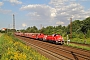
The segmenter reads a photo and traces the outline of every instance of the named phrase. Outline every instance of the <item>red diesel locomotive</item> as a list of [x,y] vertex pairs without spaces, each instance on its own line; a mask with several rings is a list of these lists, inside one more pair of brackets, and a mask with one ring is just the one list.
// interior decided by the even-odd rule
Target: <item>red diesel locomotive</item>
[[55,42],[57,44],[64,44],[64,40],[62,36],[58,34],[48,35],[46,35],[42,33],[26,33],[16,32],[15,35],[25,37],[36,39],[43,40],[44,41],[48,41]]

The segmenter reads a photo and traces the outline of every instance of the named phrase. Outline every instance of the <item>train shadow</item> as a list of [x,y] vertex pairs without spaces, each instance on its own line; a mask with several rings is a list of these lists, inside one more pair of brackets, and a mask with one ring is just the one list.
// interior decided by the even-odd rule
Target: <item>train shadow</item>
[[74,54],[75,53],[71,51],[71,53],[73,56],[75,60],[79,60],[77,56]]
[[56,44],[56,42],[54,41],[43,41],[45,42],[56,45],[64,45],[62,44]]

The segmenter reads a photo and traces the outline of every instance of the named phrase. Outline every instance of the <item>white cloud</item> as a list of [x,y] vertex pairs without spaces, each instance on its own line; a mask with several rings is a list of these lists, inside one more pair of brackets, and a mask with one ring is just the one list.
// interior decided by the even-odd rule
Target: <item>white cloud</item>
[[[67,19],[71,20],[68,18],[72,17],[74,19],[85,19],[88,15],[89,17],[89,12],[85,11],[83,6],[78,3],[74,2],[76,1],[72,2],[67,0],[61,0],[63,1],[57,0],[51,0],[50,4],[55,8],[56,8],[57,13],[55,14],[57,14],[56,17],[57,20],[61,19],[65,20],[69,20]],[[87,13],[86,14],[86,12],[87,12]]]
[[55,23],[58,25],[63,25],[65,23],[63,22],[59,21]]
[[51,17],[55,17],[56,15],[56,10],[57,9],[53,8],[51,10]]
[[[11,10],[6,10],[1,7],[0,8],[0,13],[4,14],[8,14],[9,12],[9,14],[13,11]],[[0,6],[3,6],[5,4],[2,2],[0,2]]]
[[22,2],[18,0],[5,0],[8,1],[12,4],[14,5],[18,4],[22,4]]
[[36,19],[41,20],[49,20],[56,16],[56,12],[55,8],[53,8],[47,5],[43,5],[35,4],[33,5],[22,6],[20,9],[21,10],[28,11],[29,13],[27,15],[32,18],[38,20]]
[[66,2],[69,0],[51,0],[49,4],[50,4],[56,8],[60,8],[60,6],[63,6],[65,1]]
[[0,8],[0,13],[7,14],[13,12],[10,10],[5,10]]
[[40,15],[36,12],[31,13],[31,12],[27,14],[28,17],[29,15],[30,19],[34,20],[38,20],[41,19]]
[[71,22],[69,21],[72,16],[73,21],[74,20],[78,19],[82,19],[82,20],[89,16],[90,16],[90,10],[86,10],[88,11],[84,10],[84,7],[78,3],[74,2],[76,1],[62,0],[51,0],[49,4],[51,5],[45,5],[35,4],[23,6],[19,9],[22,11],[27,11],[29,12],[25,15],[29,16],[30,21],[29,19],[29,21],[35,23],[33,22],[37,22],[39,24],[43,23],[44,25],[46,22],[46,25],[51,25],[49,24],[54,25],[56,25],[54,24],[59,25],[67,25]]
[[1,6],[5,3],[2,2],[0,2],[0,6]]
[[22,27],[26,27],[27,25],[28,24],[22,23]]

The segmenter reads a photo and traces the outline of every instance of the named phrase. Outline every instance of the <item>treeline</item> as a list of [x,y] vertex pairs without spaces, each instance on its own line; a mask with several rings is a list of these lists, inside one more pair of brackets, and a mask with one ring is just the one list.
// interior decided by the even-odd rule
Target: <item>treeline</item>
[[16,32],[16,29],[6,29],[3,31],[4,30],[0,30],[1,33],[9,33]]
[[[66,38],[67,34],[70,35],[70,23],[68,26],[64,26],[60,25],[56,26],[52,26],[42,27],[42,29],[39,29],[35,26],[26,28],[26,29],[17,30],[18,31],[24,32],[37,33],[42,33],[51,35],[52,34],[56,33],[62,35],[64,38],[65,36]],[[72,38],[81,38],[82,40],[83,37],[88,38],[90,38],[90,17],[87,18],[83,20],[74,20],[72,23]],[[3,33],[11,32],[15,32],[16,30],[14,29],[6,29],[6,31],[1,31],[0,29],[0,32],[5,32]],[[69,35],[69,37],[70,37],[70,36]]]
[[[55,26],[50,26],[44,27],[41,29],[39,29],[35,26],[26,28],[26,31],[25,29],[19,30],[22,32],[29,32],[33,33],[31,32],[35,33],[39,33],[50,34],[54,34],[55,33],[60,34],[65,37],[67,34],[70,35],[70,24],[67,26],[61,26],[63,25]],[[76,20],[72,22],[72,38],[81,38],[85,36],[85,38],[90,38],[90,17],[87,18],[81,21],[80,20]]]
[[[17,30],[19,32],[23,32],[26,33],[24,32],[33,33],[42,33],[46,34],[51,35],[55,33],[62,35],[65,41],[66,40],[67,42],[67,36],[68,34],[68,38],[69,38],[71,42],[75,42],[80,43],[90,44],[90,17],[87,18],[83,20],[76,20],[72,21],[72,36],[70,33],[70,24],[67,26],[57,25],[59,26],[52,26],[42,27],[42,29],[39,29],[35,26],[26,28],[26,29]],[[0,32],[4,33],[8,33],[13,34],[12,32],[16,32],[17,31],[14,29],[7,29],[4,31],[0,30]]]

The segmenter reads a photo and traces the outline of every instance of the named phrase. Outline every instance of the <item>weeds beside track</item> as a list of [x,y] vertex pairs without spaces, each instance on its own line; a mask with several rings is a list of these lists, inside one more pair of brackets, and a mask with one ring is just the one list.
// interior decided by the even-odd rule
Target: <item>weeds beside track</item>
[[[86,59],[86,60],[89,60],[90,59],[90,55],[88,51],[84,51],[79,49],[75,49],[75,48],[69,48],[70,47],[60,46],[60,45],[50,44],[50,43],[42,42],[43,41],[33,40],[33,39],[29,39],[24,37],[20,37],[21,39],[24,40],[24,42],[26,42],[26,44],[29,44],[32,45],[33,44],[34,45],[34,48],[36,46],[40,47],[40,48],[43,48],[43,49],[47,50],[53,53],[53,54],[50,55],[53,55],[54,54],[54,55],[58,56],[59,55],[59,58],[57,56],[58,60],[60,59],[61,55],[62,57],[61,60],[67,59],[66,60],[76,60],[77,59],[77,60],[80,59],[80,60],[85,60]],[[41,49],[40,49],[41,50]],[[50,53],[49,54],[50,54]],[[63,57],[64,57],[64,58]]]
[[37,51],[33,49],[29,46],[28,46],[21,42],[16,38],[12,36],[8,36],[7,34],[3,34],[5,35],[1,36],[0,41],[0,60],[40,60],[44,59],[45,60],[49,60],[43,56],[37,52]]

